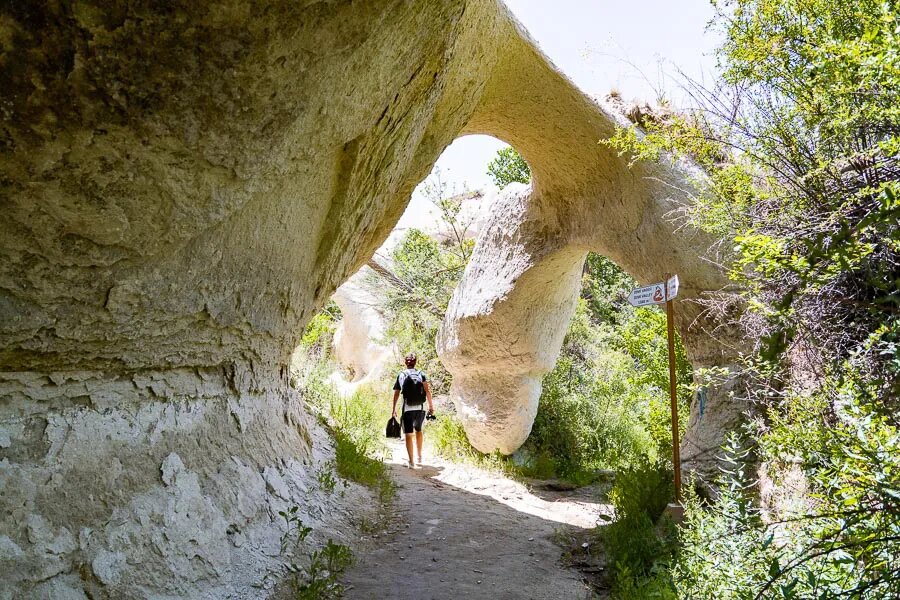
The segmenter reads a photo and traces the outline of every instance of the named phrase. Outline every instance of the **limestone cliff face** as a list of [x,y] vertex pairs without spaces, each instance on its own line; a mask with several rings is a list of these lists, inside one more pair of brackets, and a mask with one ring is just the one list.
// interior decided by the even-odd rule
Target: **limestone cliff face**
[[[633,172],[595,142],[612,132],[613,120],[552,69],[496,0],[363,1],[350,3],[134,2],[6,3],[0,12],[0,384],[0,597],[41,597],[262,597],[285,560],[277,554],[278,508],[296,503],[321,531],[342,520],[339,509],[311,489],[309,472],[328,455],[288,379],[287,361],[306,320],[338,286],[367,260],[395,225],[415,184],[424,177],[445,146],[462,133],[486,132],[514,144],[533,165],[535,190],[518,198],[507,241],[495,226],[484,233],[509,246],[510,262],[499,275],[507,295],[481,298],[471,309],[458,302],[459,323],[485,322],[448,331],[450,362],[473,391],[484,386],[461,348],[472,348],[491,330],[491,312],[526,315],[517,331],[495,326],[496,335],[521,337],[510,395],[498,401],[526,427],[535,380],[560,334],[544,334],[553,318],[567,317],[573,266],[589,248],[599,249],[645,280],[668,268],[658,258],[671,255],[689,290],[714,289],[722,277],[696,257],[704,242],[678,236],[664,219],[666,186],[647,177],[681,182],[675,173],[642,167]],[[687,346],[720,351],[698,334]],[[471,272],[493,268],[487,258],[477,258]],[[550,308],[532,290],[546,284]],[[514,446],[514,435],[497,446]]]

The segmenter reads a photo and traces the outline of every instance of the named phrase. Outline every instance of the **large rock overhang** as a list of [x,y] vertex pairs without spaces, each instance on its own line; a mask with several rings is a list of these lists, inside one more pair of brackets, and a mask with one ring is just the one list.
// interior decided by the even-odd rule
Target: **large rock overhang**
[[[276,560],[253,562],[263,551],[234,537],[252,529],[257,540],[279,538],[269,513],[285,503],[306,504],[301,463],[314,455],[302,406],[288,384],[288,359],[310,315],[371,256],[397,222],[414,188],[453,139],[468,132],[488,133],[516,145],[534,169],[535,188],[518,196],[510,243],[531,263],[510,262],[492,276],[507,285],[508,299],[458,295],[453,318],[490,320],[531,308],[519,331],[525,347],[534,346],[549,321],[562,328],[571,300],[571,273],[586,251],[599,249],[645,282],[667,269],[679,271],[688,297],[723,285],[722,274],[698,258],[706,242],[698,233],[675,232],[664,216],[669,207],[667,182],[685,182],[676,169],[642,165],[634,169],[596,142],[612,133],[616,121],[556,71],[497,0],[441,0],[335,3],[272,2],[259,6],[225,1],[142,4],[98,1],[6,4],[0,11],[0,327],[0,487],[0,547],[4,588],[22,595],[81,589],[118,596],[236,594],[261,595],[252,578]],[[697,364],[721,362],[728,355],[706,337],[691,338],[691,311],[683,311],[680,329]],[[171,511],[185,497],[202,509],[202,539],[183,541]],[[548,266],[567,277],[550,282],[551,311],[536,298],[522,302],[528,279]],[[551,335],[543,351],[524,357],[518,398],[546,366],[556,340]],[[445,345],[445,357],[461,385],[480,385],[470,357]],[[459,327],[458,340],[480,343],[480,327]],[[476,252],[470,272],[494,267]],[[497,221],[484,236],[501,235]]]

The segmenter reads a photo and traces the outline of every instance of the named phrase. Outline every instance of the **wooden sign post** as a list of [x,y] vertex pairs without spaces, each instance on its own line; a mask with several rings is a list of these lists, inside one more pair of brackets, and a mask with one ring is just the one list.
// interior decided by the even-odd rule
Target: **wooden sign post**
[[669,380],[671,408],[673,451],[673,460],[675,495],[676,504],[681,505],[682,500],[681,472],[677,389],[674,331],[674,299],[677,294],[679,282],[677,275],[666,278],[666,308],[668,343],[669,373]]
[[675,489],[675,504],[668,504],[667,511],[675,521],[680,522],[683,518],[681,474],[680,449],[678,419],[677,390],[675,352],[674,325],[674,299],[677,295],[679,287],[679,280],[677,275],[666,275],[665,281],[633,289],[628,298],[629,303],[636,307],[665,304],[667,323],[669,369],[669,387],[671,406],[674,481]]

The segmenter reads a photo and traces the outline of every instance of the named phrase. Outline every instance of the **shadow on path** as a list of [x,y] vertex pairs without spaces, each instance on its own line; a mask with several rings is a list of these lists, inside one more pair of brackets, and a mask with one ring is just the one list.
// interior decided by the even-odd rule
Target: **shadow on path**
[[593,597],[578,572],[560,564],[561,548],[552,541],[559,528],[568,531],[591,526],[597,522],[597,514],[609,512],[607,506],[580,500],[571,504],[562,500],[548,502],[530,494],[521,484],[476,468],[433,460],[431,465],[413,471],[398,464],[390,464],[391,473],[398,487],[393,520],[387,532],[366,541],[356,551],[356,564],[342,578],[348,589],[345,597],[353,599],[442,599],[463,598],[518,599],[580,599]]

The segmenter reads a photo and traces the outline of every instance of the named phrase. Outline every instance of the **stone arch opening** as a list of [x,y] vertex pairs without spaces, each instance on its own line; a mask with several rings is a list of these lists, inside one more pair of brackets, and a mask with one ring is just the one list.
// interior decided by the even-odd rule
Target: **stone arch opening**
[[[402,363],[402,356],[409,350],[434,356],[434,335],[456,282],[461,278],[463,262],[459,262],[460,255],[470,253],[478,235],[488,221],[492,205],[502,192],[495,182],[528,181],[527,165],[522,169],[521,159],[510,162],[501,157],[493,176],[488,173],[490,165],[510,146],[496,137],[481,135],[464,135],[453,140],[441,153],[428,176],[417,185],[404,212],[382,245],[375,250],[364,266],[341,284],[331,298],[340,309],[341,317],[334,335],[333,352],[342,371],[331,378],[343,392],[349,392],[364,384],[378,385],[378,378]],[[414,327],[432,327],[427,336],[432,342],[428,348],[410,346],[401,332],[397,341],[385,335],[390,325],[389,295],[394,301],[415,303],[424,299],[416,297],[416,279],[428,277],[427,272],[418,273],[408,266],[397,266],[394,253],[400,250],[406,237],[415,232],[422,233],[434,242],[440,259],[454,264],[445,265],[453,286],[444,288],[440,298],[428,298],[430,312],[438,313],[437,318],[427,324],[415,323]],[[439,369],[433,381],[442,393],[447,388],[441,385],[443,369]]]
[[[695,299],[728,285],[724,273],[704,256],[714,241],[706,234],[688,226],[676,230],[670,214],[694,189],[691,166],[666,163],[631,163],[600,142],[611,137],[617,125],[628,125],[621,115],[583,94],[548,62],[515,25],[507,29],[488,83],[463,132],[487,134],[505,140],[520,151],[532,169],[531,186],[509,189],[497,204],[449,310],[438,340],[440,354],[454,376],[455,395],[469,438],[481,451],[513,452],[525,441],[536,413],[542,375],[550,369],[561,344],[564,327],[572,313],[581,266],[589,250],[607,256],[643,284],[661,280],[666,273],[678,273],[682,281],[681,304],[676,323],[693,367],[732,366],[739,350],[721,341],[726,335]],[[713,464],[723,433],[740,421],[743,407],[728,400],[727,385],[706,394],[704,415],[694,401],[682,454],[690,469]],[[503,377],[494,376],[496,365],[502,365]]]

